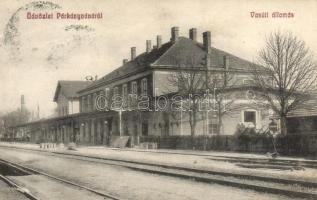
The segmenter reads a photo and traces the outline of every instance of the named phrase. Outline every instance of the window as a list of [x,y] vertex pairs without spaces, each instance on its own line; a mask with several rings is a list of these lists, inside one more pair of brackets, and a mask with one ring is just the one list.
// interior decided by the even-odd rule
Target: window
[[209,123],[208,131],[209,129],[209,134],[218,134],[218,124],[212,123],[210,125]]
[[137,93],[138,95],[138,90],[137,86],[138,86],[136,81],[133,81],[131,84],[131,94],[129,96],[129,105],[130,109],[136,109],[138,104],[138,100]]
[[108,104],[110,101],[109,102],[110,94],[110,89],[109,88],[105,88],[105,106],[108,106]]
[[213,117],[209,118],[210,120],[208,126],[208,130],[209,134],[218,134],[219,130],[218,123],[218,118],[216,118],[212,116]]
[[128,89],[127,84],[124,84],[122,87],[122,92],[123,98],[127,97],[128,93]]
[[251,123],[253,123],[255,126],[256,122],[256,111],[244,111],[244,122]]
[[84,108],[85,106],[85,112],[87,112],[89,108],[88,107],[89,103],[88,105],[88,96],[86,96],[85,99],[85,103]]
[[135,81],[133,81],[131,85],[131,93],[133,94],[137,94],[137,82]]
[[127,84],[123,84],[125,85],[122,85],[122,95],[123,105],[126,110],[128,103],[128,89]]
[[244,85],[251,85],[255,82],[251,79],[244,79],[243,82]]
[[118,87],[114,87],[114,95],[118,95],[119,93],[119,88]]
[[105,88],[105,97],[109,97],[109,88]]
[[105,105],[105,100],[106,102],[105,97],[105,91],[101,90],[99,93],[99,95],[97,95],[96,106],[96,108],[97,110],[104,109]]
[[81,106],[81,112],[85,112],[85,97],[82,97]]
[[95,92],[93,95],[93,99],[92,106],[93,104],[92,110],[96,110],[96,105],[97,95]]
[[87,107],[88,105],[87,111],[91,111],[92,102],[91,99],[91,95],[88,95],[87,100]]
[[141,85],[141,94],[143,95],[147,95],[147,80],[145,77],[143,80],[142,78]]

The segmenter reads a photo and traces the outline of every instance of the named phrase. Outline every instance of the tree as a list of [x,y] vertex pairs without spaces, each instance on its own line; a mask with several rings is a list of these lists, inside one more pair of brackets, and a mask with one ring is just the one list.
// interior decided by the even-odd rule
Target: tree
[[[184,102],[181,106],[181,109],[186,109],[186,113],[188,114],[190,127],[190,131],[192,138],[195,134],[195,131],[198,118],[199,108],[201,101],[201,96],[197,95],[202,93],[202,87],[204,83],[203,72],[204,68],[200,62],[199,56],[194,53],[189,53],[190,56],[180,56],[183,54],[180,52],[174,56],[174,60],[176,72],[171,75],[168,79],[170,85],[177,86],[176,93],[184,98]],[[175,92],[174,90],[169,92]]]
[[22,110],[18,110],[7,113],[3,116],[2,117],[4,121],[6,127],[11,127],[16,126],[21,124],[26,123],[30,120],[30,112],[28,110],[20,111]]
[[281,132],[284,136],[287,132],[286,121],[286,116],[292,111],[305,106],[305,102],[309,100],[311,91],[316,90],[316,63],[314,63],[313,58],[308,47],[306,47],[305,42],[299,39],[291,33],[282,33],[279,31],[270,34],[270,36],[266,39],[264,48],[260,50],[258,57],[258,65],[251,65],[254,82],[260,91],[261,96],[267,101],[270,107],[280,118]]
[[[10,134],[9,132],[10,128],[16,126],[29,122],[31,118],[31,112],[26,109],[25,109],[21,111],[21,109],[17,109],[19,110],[12,111],[5,114],[4,114],[0,117],[1,125],[0,124],[3,134],[4,134],[8,136]],[[14,137],[14,135],[10,136],[13,137]]]
[[[233,111],[239,109],[239,106],[235,104],[235,98],[232,97],[232,93],[229,87],[235,84],[234,74],[229,71],[229,60],[227,56],[223,56],[224,62],[224,66],[211,66],[210,61],[210,55],[206,54],[203,58],[191,52],[190,56],[183,57],[175,56],[174,59],[176,67],[176,71],[169,80],[171,85],[177,86],[177,93],[187,98],[187,104],[181,106],[186,108],[186,110],[191,110],[188,112],[189,118],[189,122],[191,129],[191,135],[195,136],[195,129],[199,112],[206,123],[206,134],[208,134],[209,122],[209,110],[217,119],[217,123],[218,125],[215,132],[220,134],[223,126],[223,117]],[[208,104],[204,104],[205,100],[208,100]],[[169,92],[175,92],[174,90]],[[207,99],[205,95],[208,95]]]
[[206,79],[205,84],[208,91],[212,94],[214,103],[213,107],[213,111],[217,119],[217,123],[218,125],[216,129],[216,133],[219,134],[221,133],[223,125],[223,117],[233,111],[239,109],[239,106],[235,104],[235,99],[232,95],[234,94],[229,90],[230,86],[235,85],[234,74],[229,71],[226,65],[228,57],[224,56],[224,64],[223,68],[211,69],[207,68],[206,73]]

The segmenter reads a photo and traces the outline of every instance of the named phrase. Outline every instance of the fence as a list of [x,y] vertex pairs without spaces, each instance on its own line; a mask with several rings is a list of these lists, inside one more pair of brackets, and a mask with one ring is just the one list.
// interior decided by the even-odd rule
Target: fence
[[[158,148],[165,149],[178,149],[211,150],[228,151],[251,152],[263,153],[270,152],[274,151],[273,142],[273,138],[269,136],[265,135],[242,135],[238,136],[232,135],[215,135],[213,136],[193,136],[195,137],[187,136],[146,136],[140,137],[140,142],[152,142],[157,143]],[[293,135],[281,136],[277,137],[275,142],[277,150],[280,154],[287,155],[317,155],[317,134],[291,134]]]
[[208,150],[231,150],[234,146],[232,143],[232,137],[228,136],[214,136],[210,137],[200,136],[193,137],[189,136],[143,136],[145,137],[140,137],[140,142],[152,142],[157,143],[158,148],[173,149],[187,149]]
[[0,141],[7,142],[30,142],[30,139],[28,138],[0,138]]

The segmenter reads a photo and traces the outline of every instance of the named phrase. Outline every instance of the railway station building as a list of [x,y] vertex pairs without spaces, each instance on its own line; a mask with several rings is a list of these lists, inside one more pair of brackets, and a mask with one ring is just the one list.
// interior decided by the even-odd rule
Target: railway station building
[[[230,96],[223,101],[230,102],[235,105],[234,109],[230,107],[220,122],[215,108],[211,112],[203,110],[196,115],[195,135],[233,135],[236,131],[238,126],[242,124],[247,127],[252,127],[258,130],[266,130],[273,115],[272,110],[260,106],[256,88],[252,87],[252,74],[250,66],[255,64],[217,48],[211,46],[212,36],[208,30],[202,34],[202,43],[198,41],[197,29],[193,28],[189,30],[189,37],[179,36],[179,27],[172,27],[169,41],[164,42],[161,36],[157,36],[154,46],[151,40],[146,40],[144,53],[138,54],[136,47],[131,47],[130,59],[124,59],[121,66],[97,80],[84,82],[58,81],[54,99],[58,106],[58,117],[25,124],[20,126],[29,129],[32,141],[75,142],[85,144],[108,144],[112,137],[128,136],[132,138],[154,135],[158,136],[191,135],[190,111],[176,111],[168,109],[160,109],[166,105],[170,106],[174,103],[166,100],[173,100],[173,94],[178,94],[182,86],[176,83],[172,79],[183,71],[189,74],[198,71],[201,77],[202,72],[218,75],[215,79],[226,87],[215,86],[209,94],[214,95],[210,102],[215,106],[215,97],[222,88],[221,93]],[[148,109],[125,107],[107,109],[115,96],[120,96],[124,102],[132,103],[131,96],[137,96],[138,106],[144,104],[148,105]],[[199,91],[203,97],[206,90],[202,84]],[[218,124],[222,123],[221,129]],[[230,74],[230,81],[227,75]],[[190,62],[190,66],[185,64]]]

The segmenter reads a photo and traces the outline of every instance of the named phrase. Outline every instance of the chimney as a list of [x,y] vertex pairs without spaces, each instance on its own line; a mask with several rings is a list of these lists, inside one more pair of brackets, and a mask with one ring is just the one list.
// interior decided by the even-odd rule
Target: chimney
[[196,41],[197,41],[197,29],[195,28],[191,28],[189,31],[189,36],[191,40]]
[[131,60],[134,60],[136,57],[136,47],[131,47]]
[[128,61],[128,59],[123,59],[123,65],[127,63]]
[[157,48],[160,48],[162,44],[162,40],[161,35],[157,35]]
[[210,31],[207,31],[203,33],[203,46],[206,52],[209,53],[210,53],[211,49],[211,35]]
[[179,34],[179,28],[177,27],[172,27],[171,32],[171,40],[172,42],[176,42],[178,40]]
[[146,40],[146,53],[150,53],[152,49],[151,42],[151,40]]

